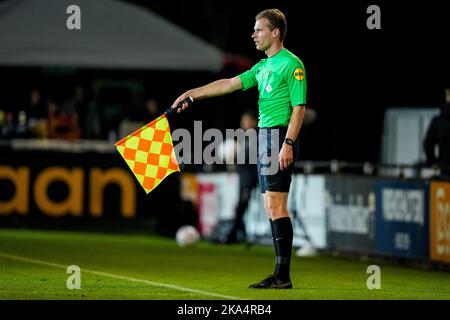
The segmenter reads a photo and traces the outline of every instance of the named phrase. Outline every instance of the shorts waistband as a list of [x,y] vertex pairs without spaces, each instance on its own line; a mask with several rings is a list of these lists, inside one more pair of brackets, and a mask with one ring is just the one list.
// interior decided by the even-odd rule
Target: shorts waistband
[[266,129],[264,130],[271,129],[286,129],[289,127],[285,126],[275,126],[271,127],[263,127],[258,129]]

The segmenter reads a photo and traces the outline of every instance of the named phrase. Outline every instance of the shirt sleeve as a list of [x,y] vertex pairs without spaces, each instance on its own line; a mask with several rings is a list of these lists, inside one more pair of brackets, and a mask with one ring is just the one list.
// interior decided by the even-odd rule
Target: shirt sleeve
[[296,60],[289,64],[287,76],[287,81],[289,89],[290,94],[291,106],[293,107],[298,105],[302,105],[306,104],[306,91],[307,87],[306,82],[306,74],[305,69],[303,64],[300,60]]
[[260,63],[257,63],[250,69],[246,71],[239,75],[239,77],[241,81],[243,86],[242,90],[244,91],[257,85],[257,80],[256,76],[258,72]]

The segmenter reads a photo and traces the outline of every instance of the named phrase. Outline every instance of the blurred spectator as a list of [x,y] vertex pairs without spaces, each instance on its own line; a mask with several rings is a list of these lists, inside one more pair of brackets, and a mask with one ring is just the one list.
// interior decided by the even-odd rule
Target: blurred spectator
[[159,111],[159,106],[155,98],[150,97],[150,98],[147,99],[145,105],[145,113],[143,119],[146,123],[150,122],[160,116]]
[[[245,154],[245,163],[236,166],[239,177],[239,200],[235,212],[235,216],[232,228],[226,240],[226,243],[244,242],[246,239],[246,234],[244,220],[243,218],[249,202],[252,190],[258,185],[257,165],[250,162],[252,158],[256,159],[257,158],[250,155],[250,145],[251,141],[246,136],[241,150],[244,150]],[[241,117],[240,126],[245,131],[252,129],[253,130],[257,130],[258,119],[256,113],[252,110],[247,110]]]
[[305,114],[302,126],[307,126],[311,124],[317,119],[317,114],[315,110],[314,112],[314,109],[310,108],[306,108],[305,113]]
[[[28,106],[24,109],[25,113],[28,131],[30,137],[44,138],[48,137],[48,132],[47,109],[45,104],[40,90],[36,88],[33,88],[30,93],[30,102]],[[19,125],[18,131],[20,131],[20,123]],[[19,116],[19,122],[21,120]]]
[[24,111],[26,112],[29,119],[45,119],[47,116],[47,112],[45,104],[42,97],[41,92],[38,88],[33,88],[30,93],[30,104],[26,107]]
[[60,139],[73,140],[80,139],[81,135],[81,131],[79,125],[78,119],[78,115],[75,108],[72,104],[65,104],[61,108],[56,101],[52,100],[48,104],[48,118],[49,124],[50,138],[55,139]]
[[[428,165],[434,165],[438,164],[441,168],[441,178],[450,179],[450,87],[445,89],[445,104],[442,106],[440,115],[434,117],[431,122],[424,141],[424,147]],[[435,151],[436,144],[438,147],[438,156],[436,156]]]
[[61,109],[63,114],[70,114],[75,115],[76,113],[77,118],[78,126],[81,132],[80,133],[81,137],[86,138],[86,129],[87,117],[88,103],[85,90],[82,85],[77,85],[74,90],[73,97],[64,103],[63,104]]
[[17,117],[17,121],[15,125],[15,137],[18,138],[29,138],[30,134],[28,126],[28,121],[27,114],[24,110],[20,110],[18,113]]
[[133,104],[132,99],[132,92],[129,87],[123,86],[106,86],[99,89],[98,95],[96,102],[98,110],[100,129],[100,138],[109,140],[111,142],[116,142],[119,138],[119,128],[121,122],[129,117],[129,112],[130,108]]
[[142,127],[146,124],[154,120],[161,115],[159,112],[159,107],[157,102],[155,98],[149,97],[145,102],[144,108],[135,113],[128,116],[121,120],[119,127],[119,136],[123,137],[138,129]]
[[5,111],[0,110],[0,138],[3,139],[10,139],[14,137],[15,126],[14,125],[14,116],[12,112],[8,111],[4,112]]

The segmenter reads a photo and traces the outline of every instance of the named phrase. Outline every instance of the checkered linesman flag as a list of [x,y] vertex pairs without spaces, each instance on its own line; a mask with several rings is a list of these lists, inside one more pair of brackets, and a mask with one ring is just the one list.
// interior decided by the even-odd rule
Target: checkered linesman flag
[[163,115],[115,143],[115,147],[124,159],[139,182],[147,194],[157,187],[163,179],[174,172],[180,171],[173,146],[169,123],[165,114]]

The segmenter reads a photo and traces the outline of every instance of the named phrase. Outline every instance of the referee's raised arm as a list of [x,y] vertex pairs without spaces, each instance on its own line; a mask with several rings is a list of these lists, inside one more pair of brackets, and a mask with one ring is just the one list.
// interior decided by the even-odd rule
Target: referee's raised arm
[[[233,92],[237,90],[242,89],[243,85],[239,77],[238,76],[231,78],[218,80],[201,87],[195,88],[187,91],[178,97],[173,104],[172,107],[173,108],[177,107],[179,103],[186,99],[186,98],[191,97],[193,101],[219,96],[225,95]],[[178,113],[184,110],[188,107],[189,103],[184,103],[181,108],[177,110]]]

